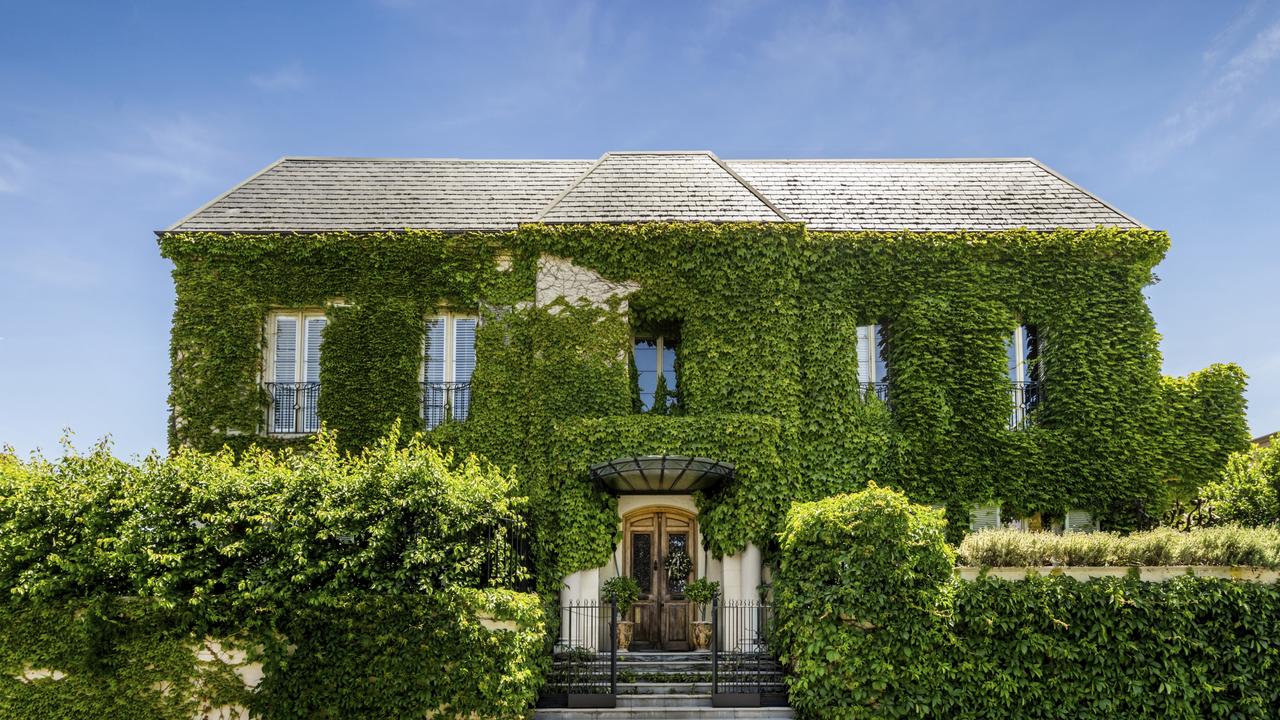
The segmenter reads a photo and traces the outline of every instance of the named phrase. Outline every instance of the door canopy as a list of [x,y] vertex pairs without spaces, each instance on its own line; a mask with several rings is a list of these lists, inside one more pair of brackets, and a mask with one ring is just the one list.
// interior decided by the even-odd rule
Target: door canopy
[[683,495],[698,491],[712,491],[733,478],[735,470],[734,465],[705,458],[673,455],[649,455],[620,458],[592,465],[589,469],[591,479],[597,486],[613,495]]

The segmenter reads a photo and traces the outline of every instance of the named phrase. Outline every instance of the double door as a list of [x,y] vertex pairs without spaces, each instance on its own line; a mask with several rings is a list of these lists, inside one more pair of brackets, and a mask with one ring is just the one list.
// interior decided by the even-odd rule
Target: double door
[[690,604],[684,594],[686,584],[696,575],[695,519],[692,514],[672,507],[631,513],[626,519],[624,532],[626,566],[624,570],[636,580],[641,589],[640,600],[633,606],[631,619],[636,623],[631,648],[637,650],[681,651],[690,649],[691,617]]

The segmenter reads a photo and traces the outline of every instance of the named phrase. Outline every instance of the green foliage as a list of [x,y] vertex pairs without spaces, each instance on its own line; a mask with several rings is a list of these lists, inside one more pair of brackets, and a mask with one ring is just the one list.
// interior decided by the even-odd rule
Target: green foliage
[[1135,718],[1274,718],[1280,703],[1280,686],[1273,681],[1280,668],[1280,647],[1274,641],[1280,631],[1280,586],[1183,576],[1161,584],[1130,579],[1100,579],[1083,582],[1061,577],[1032,577],[1014,582],[985,579],[958,585],[953,612],[957,654],[936,659],[939,671],[947,673],[950,690],[942,716],[960,718],[1024,717],[1086,719]]
[[[1161,583],[1112,578],[1082,582],[1066,577],[1033,577],[1013,582],[985,578],[965,583],[953,577],[938,514],[888,490],[874,490],[794,507],[783,538],[782,570],[775,584],[783,655],[793,674],[788,678],[792,705],[807,718],[943,717],[948,718],[1033,717],[1062,718],[1272,718],[1280,704],[1280,687],[1272,680],[1280,666],[1280,586],[1185,576]],[[1263,536],[1227,529],[1198,536],[1204,559],[1258,561],[1246,539]],[[1180,534],[1165,531],[1138,540],[1136,553],[1178,552],[1169,539]],[[1106,536],[1076,536],[1062,540],[1117,542]],[[1265,539],[1274,564],[1277,537],[1273,531]],[[974,540],[1004,539],[1005,533],[981,533]]]
[[[1236,365],[1214,365],[1181,378],[1162,377],[1161,391],[1169,413],[1167,431],[1162,441],[1171,480],[1170,493],[1174,499],[1185,501],[1196,497],[1200,488],[1218,479],[1231,454],[1245,451],[1249,446],[1249,431],[1245,418],[1244,392],[1246,381],[1245,373]],[[1225,519],[1229,522],[1243,520]]]
[[1000,567],[1081,566],[1152,566],[1185,565],[1250,566],[1280,569],[1280,530],[1224,526],[1181,532],[1166,528],[1122,536],[1111,533],[1074,533],[1062,535],[1004,530],[988,530],[966,536],[958,549],[959,563],[968,566]]
[[601,586],[601,595],[616,605],[620,616],[626,617],[630,609],[639,597],[640,587],[637,581],[629,575],[620,575],[608,579]]
[[[514,468],[536,532],[540,588],[550,593],[565,573],[607,563],[619,531],[614,503],[587,483],[585,469],[595,462],[646,452],[703,455],[737,464],[737,479],[714,497],[698,498],[703,535],[715,555],[731,554],[754,542],[772,555],[789,504],[862,489],[873,481],[900,488],[914,499],[962,509],[987,501],[1028,512],[1090,509],[1110,527],[1131,527],[1184,491],[1207,481],[1243,440],[1242,372],[1222,365],[1177,381],[1162,380],[1155,327],[1142,294],[1169,245],[1166,234],[1145,230],[821,233],[793,224],[652,223],[637,225],[525,226],[512,233],[451,235],[423,232],[362,235],[166,236],[161,248],[175,263],[174,369],[175,444],[245,447],[263,415],[265,396],[255,387],[268,308],[333,303],[322,356],[321,416],[346,448],[359,448],[396,419],[415,424],[422,316],[439,305],[504,308],[480,328],[471,418],[462,426],[433,430],[432,440]],[[636,322],[680,335],[678,396],[639,416],[628,358],[633,318],[615,307],[533,306],[536,263],[543,255],[567,258],[612,280],[641,286],[627,301]],[[1028,429],[1012,431],[1004,342],[1019,323],[1038,326],[1043,341],[1044,401]],[[856,328],[879,320],[888,327],[891,407],[857,391]],[[505,252],[515,258],[512,271],[498,272],[494,258]]]
[[[211,455],[184,448],[168,459],[152,456],[135,465],[114,459],[104,445],[85,455],[69,452],[60,460],[0,458],[0,717],[192,717],[198,697],[250,706],[260,717],[405,717],[444,707],[450,715],[511,716],[531,702],[540,680],[544,613],[537,597],[486,587],[487,530],[519,526],[525,505],[509,475],[473,457],[458,459],[412,439],[403,443],[394,433],[355,457],[341,454],[332,435],[321,434],[307,453],[246,450],[237,458],[230,450]],[[208,638],[249,649],[267,669],[267,680],[259,692],[249,693],[225,663],[196,656]],[[337,698],[330,693],[351,684],[355,668],[362,668],[360,697]],[[26,682],[14,679],[33,669],[55,670],[67,677]],[[478,615],[513,621],[510,629],[490,631],[478,624]],[[443,675],[433,670],[451,664],[461,670]]]
[[1216,521],[1253,526],[1280,525],[1280,444],[1273,444],[1267,447],[1251,447],[1246,451],[1233,454],[1228,460],[1219,480],[1204,487],[1201,493]]
[[944,690],[936,659],[949,642],[944,611],[955,557],[945,539],[943,512],[909,503],[902,493],[872,486],[865,491],[792,506],[782,537],[782,564],[774,584],[782,662],[790,667],[788,682],[793,706],[807,717],[838,718],[917,717],[937,709]]
[[684,589],[684,594],[689,601],[697,607],[699,618],[705,620],[706,616],[706,607],[720,592],[720,582],[710,580],[704,577],[689,582]]

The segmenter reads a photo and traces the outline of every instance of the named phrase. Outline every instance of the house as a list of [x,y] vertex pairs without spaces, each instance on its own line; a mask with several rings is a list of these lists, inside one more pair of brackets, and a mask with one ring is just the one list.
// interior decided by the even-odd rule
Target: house
[[[434,435],[441,443],[514,468],[530,500],[541,589],[559,593],[565,606],[598,598],[601,583],[618,573],[636,578],[643,593],[633,612],[636,648],[686,650],[694,613],[682,589],[695,576],[717,580],[727,601],[748,601],[767,591],[774,538],[789,504],[882,482],[904,488],[913,499],[945,508],[957,532],[1014,521],[1079,528],[1127,522],[1135,508],[1158,505],[1170,476],[1193,481],[1246,442],[1239,370],[1219,365],[1181,380],[1162,378],[1155,326],[1142,293],[1169,240],[1033,159],[913,160],[724,160],[708,152],[616,152],[591,161],[282,158],[158,234],[163,254],[173,261],[177,296],[172,345],[171,443],[205,448],[297,445],[326,424],[351,448],[378,437],[396,420]],[[1171,405],[1174,385],[1183,398],[1222,388],[1221,423],[1190,422]]]

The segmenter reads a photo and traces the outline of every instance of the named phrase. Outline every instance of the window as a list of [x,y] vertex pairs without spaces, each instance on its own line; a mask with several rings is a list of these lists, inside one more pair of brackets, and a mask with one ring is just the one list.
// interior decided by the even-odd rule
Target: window
[[474,317],[445,313],[427,319],[425,324],[422,375],[422,416],[427,429],[433,428],[448,420],[465,420],[468,415],[471,402],[470,381],[476,365],[475,342],[478,319]]
[[1038,329],[1034,326],[1020,325],[1006,342],[1011,399],[1013,406],[1009,423],[1010,427],[1016,429],[1028,425],[1030,413],[1039,405],[1042,395],[1040,349],[1041,343]]
[[323,334],[328,320],[321,311],[280,311],[272,314],[270,321],[268,367],[265,374],[270,402],[267,428],[271,434],[292,434],[317,432],[319,428],[317,405],[320,388],[320,357]]
[[864,397],[877,396],[881,401],[888,402],[888,385],[889,375],[886,325],[882,323],[859,326],[857,333],[857,369],[860,388]]
[[677,405],[678,399],[677,351],[679,339],[672,335],[655,335],[647,337],[638,336],[634,339],[633,354],[639,389],[640,410],[644,412],[655,410],[663,411]]

